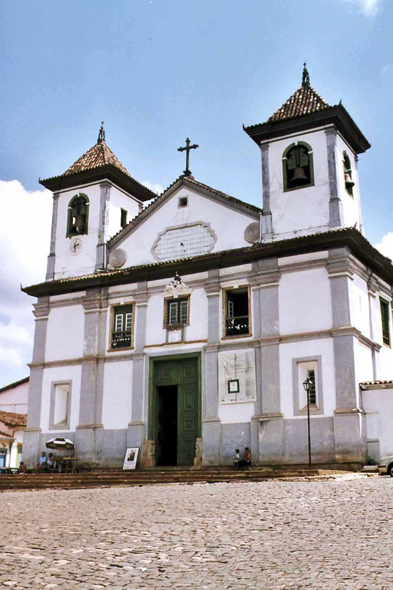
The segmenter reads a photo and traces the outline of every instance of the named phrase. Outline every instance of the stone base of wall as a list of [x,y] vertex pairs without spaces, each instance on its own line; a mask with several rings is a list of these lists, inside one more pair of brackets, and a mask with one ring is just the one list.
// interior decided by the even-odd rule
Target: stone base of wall
[[[271,418],[253,419],[252,423],[223,424],[218,420],[210,420],[203,423],[202,438],[197,439],[194,463],[195,468],[233,465],[233,456],[237,448],[242,454],[246,446],[252,449],[252,465],[257,466],[301,466],[308,465],[308,431],[306,418],[284,420],[280,415]],[[311,453],[313,465],[350,465],[354,468],[362,467],[366,463],[367,455],[378,460],[378,445],[363,441],[362,424],[363,416],[354,413],[330,417],[312,417],[311,422]],[[75,432],[56,433],[56,436],[65,436],[76,443],[75,455],[79,460],[78,465],[112,468],[122,468],[126,449],[137,446],[140,450],[138,468],[150,469],[155,467],[155,442],[144,438],[145,427],[143,423],[129,425],[128,429],[108,430],[101,428],[80,428]],[[38,430],[24,432],[23,459],[28,467],[34,467],[42,450],[49,451],[46,447],[46,441],[53,437],[53,433],[42,433]]]

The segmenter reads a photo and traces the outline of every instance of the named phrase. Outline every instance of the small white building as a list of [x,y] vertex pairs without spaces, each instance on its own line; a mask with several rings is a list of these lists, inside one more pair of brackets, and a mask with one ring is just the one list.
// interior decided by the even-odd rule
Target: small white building
[[1,388],[0,389],[0,411],[11,412],[23,414],[27,414],[27,413],[29,382],[29,376]]
[[91,464],[121,466],[126,447],[141,447],[141,465],[214,465],[231,463],[235,448],[251,447],[253,464],[270,465],[307,463],[307,397],[302,382],[310,380],[311,437],[313,463],[363,465],[367,456],[367,427],[359,383],[392,378],[391,319],[393,265],[364,237],[357,158],[371,146],[342,105],[329,106],[310,85],[308,72],[304,69],[302,85],[265,123],[244,128],[262,153],[263,207],[255,207],[197,181],[188,170],[146,208],[142,205],[156,195],[133,179],[106,144],[102,128],[97,143],[63,174],[40,182],[53,192],[53,221],[46,282],[24,289],[37,298],[35,342],[30,377],[28,427],[25,433],[24,460],[34,465],[48,438],[58,435],[74,439],[79,459]]
[[0,468],[18,468],[22,458],[23,446],[23,433],[25,429],[27,421],[27,415],[9,412],[0,411]]

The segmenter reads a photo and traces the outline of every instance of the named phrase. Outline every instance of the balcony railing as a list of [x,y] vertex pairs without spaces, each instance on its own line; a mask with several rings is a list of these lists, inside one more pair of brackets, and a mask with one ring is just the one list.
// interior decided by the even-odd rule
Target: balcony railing
[[114,348],[118,348],[131,347],[131,331],[115,331],[117,332],[112,332],[112,336],[111,347]]
[[226,336],[237,336],[247,334],[249,334],[249,316],[240,316],[232,318],[225,320],[226,324]]

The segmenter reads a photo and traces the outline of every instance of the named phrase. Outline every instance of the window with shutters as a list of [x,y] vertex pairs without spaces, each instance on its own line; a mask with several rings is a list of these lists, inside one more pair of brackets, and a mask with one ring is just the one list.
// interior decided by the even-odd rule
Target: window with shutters
[[389,346],[391,345],[390,332],[390,306],[389,302],[383,299],[380,299],[381,318],[382,328],[382,334],[383,344]]
[[183,326],[189,324],[189,297],[181,297],[183,298],[171,299],[165,299],[165,316],[164,323],[166,327],[176,327]]
[[225,323],[224,330],[224,336],[228,337],[249,336],[251,328],[250,315],[249,288],[241,288],[224,290]]
[[313,154],[311,146],[304,142],[297,142],[290,145],[285,151],[282,158],[283,166],[283,180],[284,192],[308,187],[314,185],[313,160]]
[[129,304],[118,306],[112,308],[112,317],[111,344],[111,349],[114,350],[132,347],[134,308],[133,304]]

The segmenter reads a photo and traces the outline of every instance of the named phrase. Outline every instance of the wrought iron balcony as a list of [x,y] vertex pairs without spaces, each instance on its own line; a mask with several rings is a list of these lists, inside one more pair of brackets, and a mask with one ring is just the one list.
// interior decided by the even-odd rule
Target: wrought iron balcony
[[236,336],[240,335],[249,334],[249,316],[240,316],[232,318],[225,320],[226,324],[226,336]]
[[120,348],[131,347],[131,331],[115,331],[117,332],[112,332],[112,336],[111,347],[114,348]]

